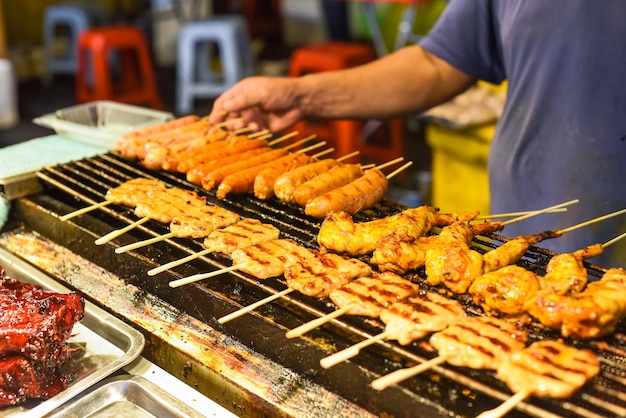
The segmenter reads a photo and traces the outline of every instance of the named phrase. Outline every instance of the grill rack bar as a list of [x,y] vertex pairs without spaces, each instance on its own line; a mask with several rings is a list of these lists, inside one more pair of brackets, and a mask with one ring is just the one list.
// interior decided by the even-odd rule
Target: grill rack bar
[[[293,214],[293,209],[276,201],[264,202],[250,197],[216,200],[213,195],[188,182],[176,174],[161,172],[150,172],[113,154],[103,155],[54,167],[47,167],[36,174],[48,190],[58,189],[73,198],[63,198],[67,205],[81,207],[80,201],[92,204],[102,201],[107,190],[135,177],[146,177],[164,180],[168,185],[194,190],[216,204],[234,210],[244,216],[248,216],[273,223],[287,236],[307,246],[314,246],[319,221],[310,219],[301,213]],[[605,414],[626,415],[626,401],[622,394],[626,382],[616,374],[626,375],[626,367],[618,361],[610,360],[602,355],[603,375],[590,383],[580,395],[567,401],[530,399],[518,406],[518,410],[532,416],[601,416]],[[475,391],[502,401],[510,396],[502,385],[493,385],[492,378],[485,383],[474,373],[465,374],[453,367],[444,365],[435,367],[432,371]],[[410,347],[405,348],[387,341],[381,341],[375,345],[404,360],[395,362],[393,369],[407,363],[425,361],[429,356]],[[330,321],[333,326],[363,339],[378,333],[380,329],[364,325],[364,321],[351,317],[347,319],[339,318]],[[308,298],[292,294],[284,297],[281,303],[289,304],[313,317],[324,315],[333,309],[327,305],[311,304]],[[128,209],[112,206],[97,209],[117,222],[127,225],[136,219]],[[272,287],[239,272],[232,272],[231,275],[269,294],[277,293],[285,282],[278,280]],[[524,260],[531,268],[542,269],[551,253],[541,249],[533,249],[528,261]],[[195,240],[187,240],[183,243],[176,239],[167,239],[166,243],[184,253],[193,254],[202,244]],[[136,228],[146,235],[158,236],[165,227],[152,221]],[[619,335],[609,343],[610,351],[621,353],[626,352],[624,341]],[[199,259],[214,269],[227,266],[223,259],[205,256]],[[399,208],[391,204],[383,203],[384,207],[372,216],[383,216]],[[534,338],[542,338],[545,334],[533,328]],[[494,235],[496,240],[504,241],[507,239]],[[289,221],[282,220],[281,216],[287,216]],[[559,410],[557,415],[550,410]],[[614,372],[606,372],[606,367]]]

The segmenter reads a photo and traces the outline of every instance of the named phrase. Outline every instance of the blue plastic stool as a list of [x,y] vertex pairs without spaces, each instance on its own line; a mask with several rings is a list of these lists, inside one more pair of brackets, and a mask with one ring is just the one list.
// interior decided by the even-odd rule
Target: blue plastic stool
[[[186,22],[181,25],[178,40],[176,104],[177,114],[189,114],[194,110],[194,98],[215,98],[228,89],[241,79],[254,73],[254,65],[245,18],[237,15],[225,15],[212,18],[207,20]],[[214,51],[216,51],[221,65],[221,71],[212,70]]]
[[[53,73],[68,74],[75,74],[77,67],[77,46],[80,33],[89,28],[96,26],[104,26],[108,20],[105,9],[98,3],[82,3],[80,4],[57,5],[46,7],[44,15],[43,45],[44,49],[44,67],[42,78],[44,83],[51,84]],[[58,38],[57,30],[65,26],[69,31],[66,54],[60,55],[55,54],[55,44]]]

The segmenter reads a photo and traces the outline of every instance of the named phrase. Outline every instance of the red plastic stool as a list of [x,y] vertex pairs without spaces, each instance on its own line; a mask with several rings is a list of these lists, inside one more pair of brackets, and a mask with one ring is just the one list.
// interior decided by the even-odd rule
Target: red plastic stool
[[[82,103],[97,100],[112,100],[125,103],[149,106],[158,109],[163,108],[156,85],[156,80],[147,42],[143,33],[138,28],[121,26],[86,30],[80,35],[78,49],[78,62],[76,82],[77,102]],[[112,57],[119,57],[119,71],[114,71]]]
[[[373,160],[383,162],[404,155],[403,120],[396,119],[383,123],[370,138],[362,138],[362,132],[365,122],[360,120],[346,120],[307,120],[298,122],[293,128],[304,136],[315,134],[320,139],[325,140],[335,148],[334,154],[339,157],[358,150],[361,156],[368,157]],[[289,76],[298,76],[310,73],[337,70],[357,66],[373,61],[376,57],[371,46],[364,44],[345,42],[325,42],[299,48],[292,54],[289,70]]]

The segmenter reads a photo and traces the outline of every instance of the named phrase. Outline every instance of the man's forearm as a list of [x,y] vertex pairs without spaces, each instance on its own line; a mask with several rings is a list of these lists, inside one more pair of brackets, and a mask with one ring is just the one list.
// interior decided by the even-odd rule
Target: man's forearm
[[447,100],[468,88],[474,81],[471,77],[455,69],[445,62],[417,46],[411,46],[366,65],[345,70],[312,74],[300,78],[298,89],[301,97],[301,108],[305,116],[332,118],[380,118],[400,116],[418,113]]

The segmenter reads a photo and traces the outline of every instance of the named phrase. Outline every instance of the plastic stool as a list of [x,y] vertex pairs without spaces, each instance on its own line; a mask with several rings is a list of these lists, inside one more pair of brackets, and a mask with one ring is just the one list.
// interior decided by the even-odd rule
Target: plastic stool
[[[97,3],[85,3],[85,4],[49,6],[45,9],[43,34],[44,66],[42,78],[47,85],[51,82],[53,73],[75,74],[77,69],[77,57],[78,37],[85,30],[92,27],[105,25],[107,21],[107,16],[103,7]],[[68,35],[66,49],[63,55],[56,54],[57,44],[59,37],[58,29],[66,28]]]
[[[358,150],[361,156],[369,157],[374,160],[382,162],[399,157],[404,155],[403,120],[395,119],[386,122],[371,131],[377,134],[363,138],[364,126],[372,126],[376,121],[365,122],[360,120],[340,119],[342,120],[307,120],[298,122],[294,127],[300,134],[306,136],[314,134],[330,143],[335,149],[334,154],[339,157]],[[298,48],[293,54],[290,61],[289,76],[299,76],[311,73],[344,69],[368,63],[376,58],[374,51],[369,45],[350,42],[326,42]]]
[[[239,80],[254,73],[254,68],[250,42],[245,20],[240,15],[224,15],[201,21],[193,21],[182,24],[178,39],[176,105],[176,109],[179,114],[187,114],[193,111],[193,102],[195,97],[214,98],[233,86]],[[217,49],[221,65],[221,73],[211,70],[213,61],[213,46]]]
[[[85,30],[79,38],[78,63],[78,68],[76,80],[76,89],[77,101],[81,103],[98,100],[111,100],[125,103],[149,106],[156,109],[163,108],[157,88],[154,71],[147,41],[142,31],[137,28],[128,26],[119,26]],[[118,75],[113,71],[114,67],[111,57],[118,57],[120,70]]]

